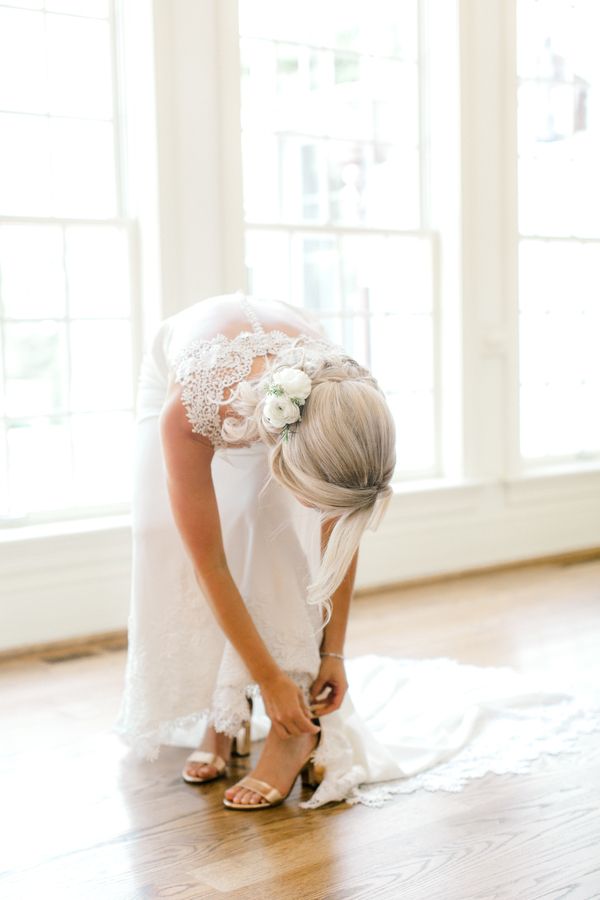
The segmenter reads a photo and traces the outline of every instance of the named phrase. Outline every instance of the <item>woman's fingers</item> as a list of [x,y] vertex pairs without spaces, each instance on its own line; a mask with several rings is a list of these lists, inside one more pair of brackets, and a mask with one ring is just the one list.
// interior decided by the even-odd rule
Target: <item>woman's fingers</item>
[[314,715],[326,715],[340,708],[342,704],[346,691],[346,689],[339,688],[335,686],[333,693],[324,700],[311,704],[311,709]]
[[282,739],[290,738],[290,734],[282,724],[273,719],[272,720],[272,728],[274,729],[277,736]]

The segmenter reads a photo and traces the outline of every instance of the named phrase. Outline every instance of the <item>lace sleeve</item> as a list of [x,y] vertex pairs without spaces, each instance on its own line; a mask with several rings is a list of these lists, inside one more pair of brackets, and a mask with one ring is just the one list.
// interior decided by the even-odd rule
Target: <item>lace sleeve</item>
[[207,436],[215,447],[223,445],[221,430],[220,406],[226,398],[226,391],[249,374],[254,354],[249,346],[244,346],[221,335],[207,340],[196,340],[181,349],[172,362],[172,367],[175,381],[182,386],[181,399],[193,432]]
[[310,340],[304,334],[294,338],[280,331],[257,333],[244,331],[231,339],[219,334],[209,340],[199,339],[192,341],[177,353],[171,363],[175,381],[182,386],[181,398],[186,410],[186,415],[191,424],[193,432],[207,436],[215,447],[227,446],[227,441],[223,439],[220,407],[230,397],[226,392],[250,374],[255,356],[277,355],[287,350],[297,350],[303,345],[323,349],[329,346],[326,342]]
[[208,437],[214,447],[227,446],[227,441],[223,439],[220,406],[227,401],[226,391],[232,388],[249,375],[255,357],[270,355],[289,365],[302,362],[308,372],[320,363],[323,356],[337,348],[326,339],[315,338],[304,333],[293,336],[279,330],[255,332],[243,331],[231,339],[221,334],[209,339],[197,339],[184,346],[175,356],[171,364],[176,382],[182,385],[181,398],[193,431]]

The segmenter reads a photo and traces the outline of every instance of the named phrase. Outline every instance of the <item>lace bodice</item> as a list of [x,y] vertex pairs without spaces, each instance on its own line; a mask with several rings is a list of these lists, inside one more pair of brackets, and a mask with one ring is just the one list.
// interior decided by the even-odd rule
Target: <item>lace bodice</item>
[[186,409],[186,415],[192,426],[192,431],[208,437],[215,448],[226,446],[227,442],[223,436],[219,409],[222,402],[227,400],[226,391],[233,388],[250,374],[254,359],[259,356],[278,356],[284,353],[297,351],[320,354],[332,350],[332,344],[324,338],[318,339],[306,333],[302,332],[293,337],[280,330],[265,331],[245,296],[240,293],[240,301],[253,331],[243,330],[231,339],[220,333],[209,339],[194,339],[178,351],[171,363],[175,381],[182,385],[181,399]]

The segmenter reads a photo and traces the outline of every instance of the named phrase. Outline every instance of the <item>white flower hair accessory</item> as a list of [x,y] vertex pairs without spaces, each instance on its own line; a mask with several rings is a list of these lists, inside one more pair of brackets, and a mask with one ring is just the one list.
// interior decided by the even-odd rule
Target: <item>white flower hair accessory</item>
[[262,413],[264,421],[274,428],[281,429],[282,438],[287,441],[289,434],[289,426],[301,420],[301,408],[312,391],[312,385],[309,376],[302,370],[291,367],[284,367],[272,376],[271,383],[267,389]]

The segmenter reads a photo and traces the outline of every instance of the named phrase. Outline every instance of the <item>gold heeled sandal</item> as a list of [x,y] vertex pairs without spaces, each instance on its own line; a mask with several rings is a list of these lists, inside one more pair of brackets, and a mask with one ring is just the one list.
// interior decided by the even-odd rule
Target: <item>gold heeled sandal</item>
[[[194,750],[187,758],[181,774],[183,779],[188,783],[201,783],[213,781],[225,775],[228,763],[218,754],[202,750]],[[238,732],[232,739],[231,756],[246,757],[250,755],[251,743],[251,722],[249,718],[243,722]],[[216,768],[218,774],[202,777],[189,775],[186,771],[188,764],[195,762],[211,765]],[[247,698],[251,717],[253,704],[252,698]]]
[[[289,796],[299,774],[304,786],[317,787],[323,779],[324,773],[323,767],[314,763],[312,757],[320,743],[321,734],[320,730],[317,734],[317,742],[304,761],[301,767],[294,777],[289,790],[285,796],[276,788],[268,783],[250,776],[245,776],[234,787],[239,788],[245,788],[259,794],[266,802],[252,803],[236,803],[224,797],[223,802],[225,806],[232,809],[245,810],[264,809],[279,805]],[[312,718],[313,724],[321,725],[318,718]]]

